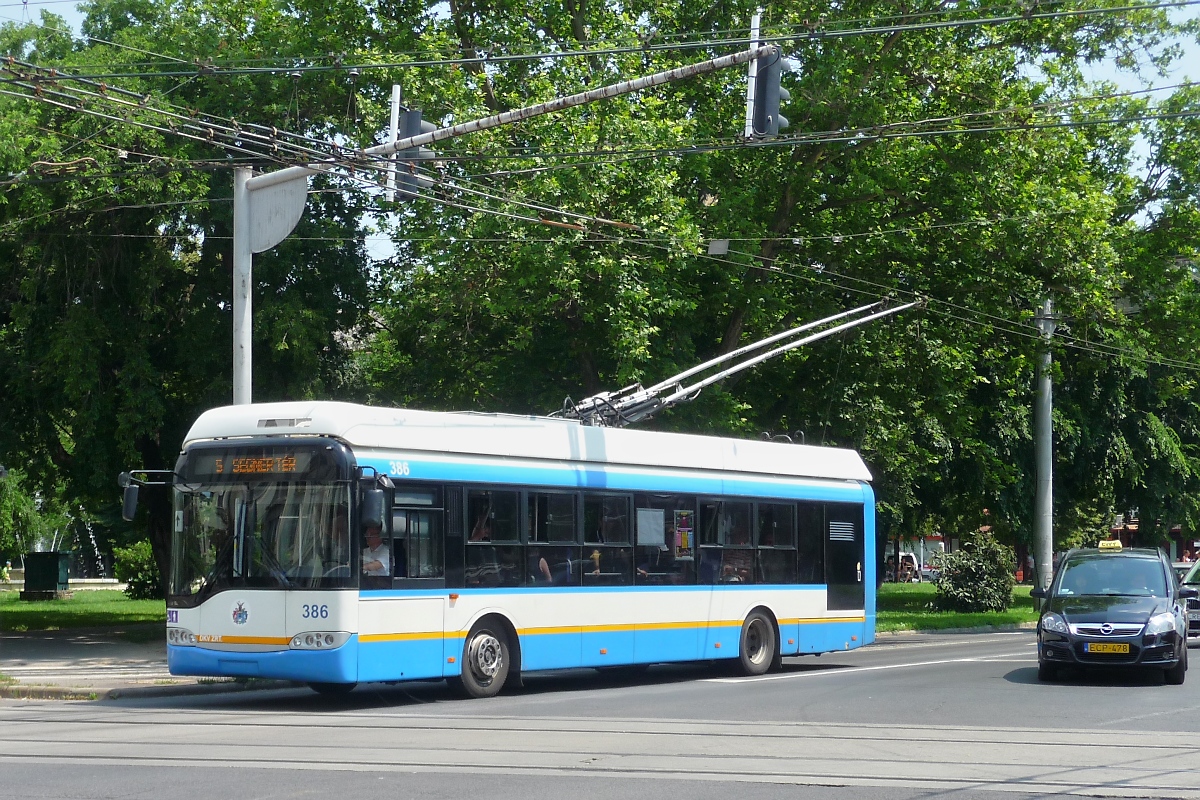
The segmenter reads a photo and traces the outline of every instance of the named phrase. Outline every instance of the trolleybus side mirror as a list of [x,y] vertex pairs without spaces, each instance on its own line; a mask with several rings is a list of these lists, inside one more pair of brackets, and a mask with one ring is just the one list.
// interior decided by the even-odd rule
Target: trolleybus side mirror
[[123,494],[123,501],[122,516],[125,521],[133,521],[136,514],[137,509],[139,488],[137,484],[130,483],[125,486]]
[[381,528],[386,510],[386,500],[385,491],[378,489],[371,489],[363,492],[363,499],[361,517],[361,523],[364,528],[377,527]]

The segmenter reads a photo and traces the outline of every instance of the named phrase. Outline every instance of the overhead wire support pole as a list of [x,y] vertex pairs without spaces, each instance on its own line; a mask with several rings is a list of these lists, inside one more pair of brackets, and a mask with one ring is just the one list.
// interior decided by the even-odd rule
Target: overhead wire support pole
[[1052,415],[1051,342],[1056,327],[1051,300],[1047,298],[1034,318],[1043,339],[1038,357],[1034,401],[1034,434],[1036,477],[1034,512],[1034,529],[1036,586],[1044,589],[1049,587],[1052,578],[1053,556],[1053,431]]

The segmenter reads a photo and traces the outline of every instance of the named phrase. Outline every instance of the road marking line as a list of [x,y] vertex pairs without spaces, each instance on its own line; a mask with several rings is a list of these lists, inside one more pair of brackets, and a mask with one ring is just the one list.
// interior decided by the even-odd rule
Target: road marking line
[[750,677],[701,679],[702,682],[711,682],[731,684],[745,683],[831,675],[842,675],[861,672],[908,668],[959,663],[977,663],[986,661],[992,658],[1003,658],[1024,655],[1021,651],[984,657],[972,657],[953,659],[945,659],[874,666],[839,668],[827,668],[807,672]]

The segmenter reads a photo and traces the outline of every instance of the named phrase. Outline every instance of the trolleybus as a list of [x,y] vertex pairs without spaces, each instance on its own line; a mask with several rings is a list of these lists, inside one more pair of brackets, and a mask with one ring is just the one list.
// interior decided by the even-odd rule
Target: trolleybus
[[751,676],[779,668],[783,656],[859,648],[873,640],[875,615],[875,516],[869,470],[855,451],[775,442],[588,426],[568,419],[378,408],[334,402],[292,402],[222,407],[204,413],[192,426],[170,479],[174,498],[167,606],[168,664],[174,675],[267,677],[305,682],[320,692],[347,691],[358,683],[448,678],[473,697],[490,696],[530,671],[729,659]]

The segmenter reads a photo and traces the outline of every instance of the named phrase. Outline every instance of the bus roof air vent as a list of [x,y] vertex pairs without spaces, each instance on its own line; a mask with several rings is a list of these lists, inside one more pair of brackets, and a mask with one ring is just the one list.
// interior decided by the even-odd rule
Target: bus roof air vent
[[262,419],[258,420],[258,428],[303,428],[310,427],[312,423],[312,418],[278,418],[276,419]]

